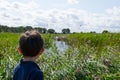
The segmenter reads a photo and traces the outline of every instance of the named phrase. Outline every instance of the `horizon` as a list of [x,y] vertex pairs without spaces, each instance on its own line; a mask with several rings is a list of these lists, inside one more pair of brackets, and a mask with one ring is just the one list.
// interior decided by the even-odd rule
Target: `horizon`
[[43,0],[16,0],[18,1],[12,0],[0,0],[0,24],[2,25],[13,26],[30,26],[35,27],[39,26],[40,27],[49,29],[50,28],[55,29],[56,32],[62,32],[60,31],[64,28],[68,28],[72,31],[70,32],[88,32],[92,31],[99,32],[97,33],[104,31],[102,30],[107,30],[111,32],[120,32],[120,1],[118,0],[105,0],[107,1],[101,0],[100,1],[94,0],[53,0],[49,1],[47,0],[41,1]]

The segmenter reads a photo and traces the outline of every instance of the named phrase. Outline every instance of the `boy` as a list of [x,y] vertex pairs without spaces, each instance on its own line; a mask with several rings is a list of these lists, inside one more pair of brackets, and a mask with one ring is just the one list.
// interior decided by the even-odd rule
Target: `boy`
[[42,54],[44,50],[43,46],[44,42],[40,34],[38,33],[40,32],[38,32],[34,30],[35,31],[27,31],[21,35],[19,42],[19,46],[18,51],[23,55],[23,59],[21,59],[19,64],[18,64],[14,70],[13,76],[13,80],[44,80],[43,73],[40,69],[36,63],[36,59],[38,59],[38,57]]

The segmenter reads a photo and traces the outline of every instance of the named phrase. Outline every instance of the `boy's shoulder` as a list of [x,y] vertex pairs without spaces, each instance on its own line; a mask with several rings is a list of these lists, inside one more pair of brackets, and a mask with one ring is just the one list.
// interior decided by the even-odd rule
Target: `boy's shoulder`
[[42,78],[43,76],[43,72],[42,71],[38,69],[35,69],[31,72],[32,76],[33,77],[37,77]]
[[37,65],[37,63],[35,68],[31,70],[30,74],[29,79],[34,80],[44,80],[44,76],[42,71],[41,70]]
[[14,70],[21,69],[25,70],[24,71],[28,70],[29,71],[30,70],[38,72],[42,72],[38,65],[36,65],[38,64],[32,61],[23,61],[23,59],[21,59],[19,63],[17,65]]
[[[42,80],[43,80],[43,73],[39,67],[35,62],[29,61],[25,61],[21,60],[19,64],[15,67],[14,71],[13,75],[14,73],[14,77],[23,77],[24,79],[25,76],[29,76],[30,80],[39,80],[39,78]],[[29,80],[29,79],[28,78],[28,80]]]

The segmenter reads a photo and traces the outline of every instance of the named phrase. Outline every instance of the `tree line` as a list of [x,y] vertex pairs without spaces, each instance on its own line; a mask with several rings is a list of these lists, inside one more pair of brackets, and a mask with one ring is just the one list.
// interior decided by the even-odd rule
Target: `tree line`
[[[0,25],[0,32],[9,32],[16,33],[20,33],[24,32],[28,30],[37,30],[41,33],[58,33],[53,29],[48,29],[39,27],[25,26],[14,27],[10,27],[5,25]],[[69,34],[70,33],[70,29],[69,28],[66,28],[62,29],[61,33],[65,34]]]
[[[7,32],[18,33],[22,33],[28,30],[35,30],[40,31],[38,32],[45,34],[43,33],[48,33],[53,34],[58,33],[53,29],[48,29],[40,27],[24,26],[12,27],[11,27],[4,25],[0,25],[0,33],[3,32]],[[71,33],[70,29],[68,28],[64,28],[60,31],[62,32],[60,33],[67,34]],[[107,30],[103,30],[102,34],[103,33],[112,33]],[[97,33],[94,31],[90,31],[92,32],[87,32],[90,33]],[[77,33],[78,32],[74,32],[72,33]],[[83,33],[82,31],[81,33]]]

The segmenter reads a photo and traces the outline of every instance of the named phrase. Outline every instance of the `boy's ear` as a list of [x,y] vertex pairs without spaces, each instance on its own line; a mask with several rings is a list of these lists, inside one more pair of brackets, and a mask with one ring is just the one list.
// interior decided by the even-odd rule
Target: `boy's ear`
[[43,47],[40,51],[40,56],[44,51],[45,49]]
[[22,51],[20,47],[18,47],[18,51],[21,55],[22,53]]

